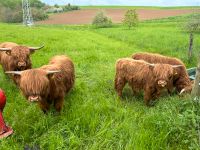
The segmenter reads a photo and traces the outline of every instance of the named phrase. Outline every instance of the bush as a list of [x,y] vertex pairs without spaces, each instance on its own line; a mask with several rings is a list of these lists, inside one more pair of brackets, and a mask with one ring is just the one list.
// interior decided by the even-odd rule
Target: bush
[[34,21],[36,21],[48,19],[48,15],[42,10],[37,9],[35,8],[30,9],[32,10],[32,14]]
[[65,5],[63,9],[65,10],[63,11],[71,11],[76,10],[80,10],[80,7],[78,6],[73,6],[70,4],[66,5]]
[[130,10],[128,10],[125,14],[125,16],[123,20],[123,23],[126,27],[127,25],[129,29],[132,27],[136,27],[137,26],[139,22],[138,17],[138,13],[137,15],[136,10],[132,9]]
[[109,18],[101,11],[97,13],[92,22],[92,26],[93,25],[98,28],[111,27],[112,26],[112,22],[110,18]]
[[[184,101],[182,105],[179,109],[179,118],[178,116],[179,122],[178,120],[175,124],[171,125],[170,129],[171,131],[168,136],[169,140],[173,141],[174,143],[178,143],[178,142],[182,145],[186,147],[188,147],[188,149],[198,149],[200,145],[199,141],[200,135],[200,130],[199,126],[200,120],[200,113],[199,109],[200,105],[200,100],[198,99],[192,99],[194,100],[189,100],[185,102]],[[181,139],[183,140],[180,140]]]
[[46,6],[46,4],[42,2],[40,1],[42,0],[30,0],[30,6],[33,7],[40,9]]
[[0,21],[8,23],[15,23],[22,22],[22,11],[20,7],[21,6],[16,7],[14,11],[13,9],[7,7],[1,6],[0,7],[1,7],[0,14]]

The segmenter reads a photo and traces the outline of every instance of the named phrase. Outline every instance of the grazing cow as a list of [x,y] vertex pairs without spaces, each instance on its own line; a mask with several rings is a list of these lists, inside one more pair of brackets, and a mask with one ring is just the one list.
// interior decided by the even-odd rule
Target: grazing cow
[[39,68],[35,69],[31,69],[23,71],[10,71],[5,73],[12,74],[16,74],[14,75],[19,77],[17,81],[22,92],[28,101],[33,102],[37,101],[38,102],[40,107],[43,111],[45,113],[49,110],[51,102],[52,103],[53,103],[56,110],[56,111],[60,112],[63,106],[65,94],[69,92],[69,90],[73,87],[75,78],[75,74],[74,65],[70,58],[67,57],[63,55],[59,56],[56,56],[52,58],[48,65],[45,65]]
[[43,48],[45,46],[37,47],[32,47],[22,46],[15,43],[10,42],[7,42],[0,44],[0,62],[5,72],[6,71],[20,71],[28,69],[31,69],[32,66],[30,58],[30,54],[31,54],[36,50]]
[[134,60],[130,58],[121,58],[123,59],[119,59],[116,63],[116,69],[115,84],[115,88],[117,92],[120,97],[122,96],[122,91],[126,83],[128,82],[129,86],[133,89],[133,93],[139,92],[141,90],[145,91],[144,92],[144,100],[146,105],[149,105],[150,100],[153,99],[158,98],[160,94],[161,90],[165,89],[171,90],[172,87],[173,89],[173,78],[174,68],[177,68],[181,66],[174,66],[167,64],[151,64],[146,62],[142,60]]
[[160,63],[174,65],[182,65],[182,67],[180,67],[176,68],[176,75],[175,75],[173,80],[173,84],[176,88],[177,91],[181,94],[185,92],[190,93],[191,93],[192,89],[192,84],[190,80],[185,66],[183,62],[180,60],[176,58],[164,56],[159,54],[147,53],[137,53],[132,55],[132,58],[136,60],[143,60],[149,63],[155,63],[153,64]]

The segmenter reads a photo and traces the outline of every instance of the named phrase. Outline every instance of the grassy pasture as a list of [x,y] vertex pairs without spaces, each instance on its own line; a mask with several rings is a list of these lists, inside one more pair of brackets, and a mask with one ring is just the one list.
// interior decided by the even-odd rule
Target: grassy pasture
[[[72,58],[75,64],[76,70],[76,83],[74,89],[65,97],[65,105],[62,114],[57,116],[52,108],[48,115],[44,115],[37,105],[28,103],[20,93],[18,88],[6,77],[1,68],[0,73],[0,86],[6,93],[8,99],[4,114],[6,122],[11,125],[15,132],[11,137],[0,141],[0,149],[3,150],[30,148],[37,148],[54,150],[57,149],[133,149],[144,150],[148,149],[152,150],[169,149],[198,149],[198,134],[195,129],[197,125],[195,112],[197,113],[194,105],[189,96],[181,97],[174,94],[172,97],[168,96],[162,96],[154,107],[148,108],[144,105],[142,94],[133,97],[131,91],[128,87],[124,89],[122,101],[118,98],[113,88],[115,71],[115,61],[119,58],[131,56],[134,52],[145,51],[156,52],[170,56],[175,56],[181,59],[190,67],[195,66],[196,62],[196,56],[191,64],[187,64],[188,34],[179,29],[179,25],[175,22],[165,20],[164,22],[160,21],[141,23],[137,29],[133,30],[129,30],[119,25],[112,28],[96,29],[86,26],[39,26],[31,28],[26,28],[20,25],[0,24],[0,42],[7,41],[12,41],[21,44],[36,46],[45,43],[46,47],[32,55],[33,68],[38,67],[47,63],[52,56],[56,55],[65,54]],[[195,54],[199,52],[200,35],[195,35],[194,50]]]

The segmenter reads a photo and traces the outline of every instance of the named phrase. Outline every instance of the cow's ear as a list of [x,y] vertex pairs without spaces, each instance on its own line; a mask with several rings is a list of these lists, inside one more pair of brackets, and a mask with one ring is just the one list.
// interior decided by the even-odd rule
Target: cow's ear
[[7,50],[9,51],[6,51],[6,54],[10,56],[11,54],[11,50]]
[[14,74],[13,77],[16,84],[19,85],[21,79],[21,75],[18,75]]
[[35,51],[36,50],[30,50],[30,54],[33,54]]
[[49,80],[53,78],[54,74],[47,74],[47,76]]
[[9,74],[14,78],[15,84],[16,82],[19,86],[19,84],[21,77],[22,71],[7,71],[4,73]]
[[154,69],[155,65],[153,64],[149,64],[149,67],[152,71]]
[[54,74],[60,72],[59,70],[57,71],[47,71],[47,76],[50,80],[51,79],[54,77]]

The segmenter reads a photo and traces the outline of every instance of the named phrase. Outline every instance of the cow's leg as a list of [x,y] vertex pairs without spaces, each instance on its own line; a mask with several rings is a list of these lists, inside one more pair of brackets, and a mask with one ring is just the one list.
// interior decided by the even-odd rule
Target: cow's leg
[[60,112],[61,111],[64,104],[64,97],[61,97],[54,100],[54,106],[57,112]]
[[152,92],[151,96],[152,94],[152,99],[156,99],[160,97],[161,94],[160,91],[161,93],[160,89],[156,89],[155,87],[154,91],[152,88]]
[[172,96],[173,90],[174,89],[168,89],[168,93],[171,97]]
[[138,91],[132,86],[131,86],[133,94],[133,95],[137,95],[138,93]]
[[150,106],[150,101],[153,97],[152,96],[153,93],[151,89],[149,88],[151,87],[149,87],[145,89],[144,92],[144,101],[147,106]]
[[125,79],[118,77],[116,77],[115,80],[115,89],[117,92],[119,97],[123,96],[122,95],[122,92],[124,87],[126,83]]
[[39,102],[39,106],[45,114],[46,112],[47,114],[48,109],[49,111],[50,105],[47,101],[41,101]]

